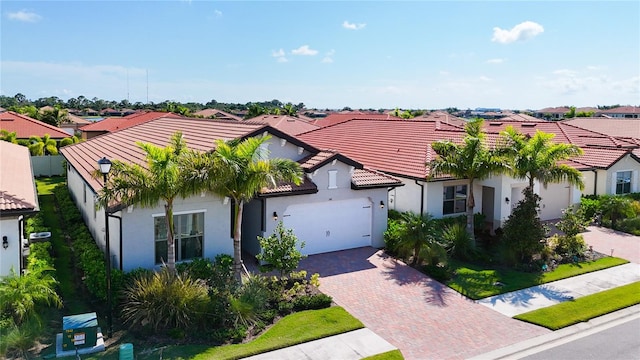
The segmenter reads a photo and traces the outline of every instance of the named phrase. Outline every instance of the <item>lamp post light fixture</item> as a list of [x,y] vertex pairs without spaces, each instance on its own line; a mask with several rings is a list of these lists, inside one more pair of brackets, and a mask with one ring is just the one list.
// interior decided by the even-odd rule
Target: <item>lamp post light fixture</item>
[[8,241],[8,237],[7,236],[3,236],[2,239],[2,247],[5,249],[7,249],[9,245]]
[[[107,292],[107,335],[110,339],[112,336],[112,302],[111,279],[111,257],[110,250],[109,227],[109,222],[108,207],[109,199],[105,199],[104,207],[105,219],[105,236],[106,258],[106,270]],[[112,162],[105,157],[104,157],[98,161],[100,171],[103,175],[103,186],[106,187],[109,173],[111,168]]]

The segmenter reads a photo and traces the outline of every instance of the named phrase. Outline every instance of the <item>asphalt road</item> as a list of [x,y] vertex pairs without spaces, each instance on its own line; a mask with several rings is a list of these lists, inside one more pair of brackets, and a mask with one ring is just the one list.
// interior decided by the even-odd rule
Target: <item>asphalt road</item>
[[640,317],[632,320],[590,335],[572,341],[537,353],[523,358],[529,360],[571,360],[575,359],[586,360],[591,359],[634,360],[640,359]]

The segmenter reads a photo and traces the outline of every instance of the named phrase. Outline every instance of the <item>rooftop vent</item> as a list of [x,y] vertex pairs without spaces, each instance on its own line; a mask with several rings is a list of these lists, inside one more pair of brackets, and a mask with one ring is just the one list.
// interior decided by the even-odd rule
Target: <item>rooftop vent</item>
[[534,123],[522,123],[522,125],[521,123],[522,127],[534,127],[538,124]]
[[489,122],[489,125],[492,126],[500,126],[504,123],[500,122]]

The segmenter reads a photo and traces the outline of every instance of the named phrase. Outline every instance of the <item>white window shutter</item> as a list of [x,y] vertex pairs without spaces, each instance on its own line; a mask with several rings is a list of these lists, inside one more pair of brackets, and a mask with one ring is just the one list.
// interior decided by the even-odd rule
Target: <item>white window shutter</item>
[[616,193],[616,188],[617,174],[615,171],[612,175],[612,176],[611,192],[610,193],[615,195]]
[[638,191],[638,181],[639,183],[638,175],[638,171],[636,170],[634,170],[632,174],[631,192],[635,192],[634,193]]

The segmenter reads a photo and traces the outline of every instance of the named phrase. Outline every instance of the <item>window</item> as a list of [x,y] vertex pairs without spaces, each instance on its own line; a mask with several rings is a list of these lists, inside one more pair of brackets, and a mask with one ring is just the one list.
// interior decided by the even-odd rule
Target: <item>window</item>
[[[176,261],[181,261],[201,257],[203,256],[203,234],[204,212],[197,213],[174,215],[174,221],[175,251]],[[156,265],[167,261],[167,222],[164,216],[154,217],[155,260]]]
[[328,189],[336,189],[337,187],[337,170],[329,170],[328,173],[329,176],[329,180]]
[[617,172],[616,175],[616,194],[626,194],[631,193],[631,186],[632,172],[630,171],[623,171],[621,172]]
[[445,186],[443,189],[443,215],[461,213],[465,212],[466,208],[467,190],[467,185],[457,185],[455,186]]

